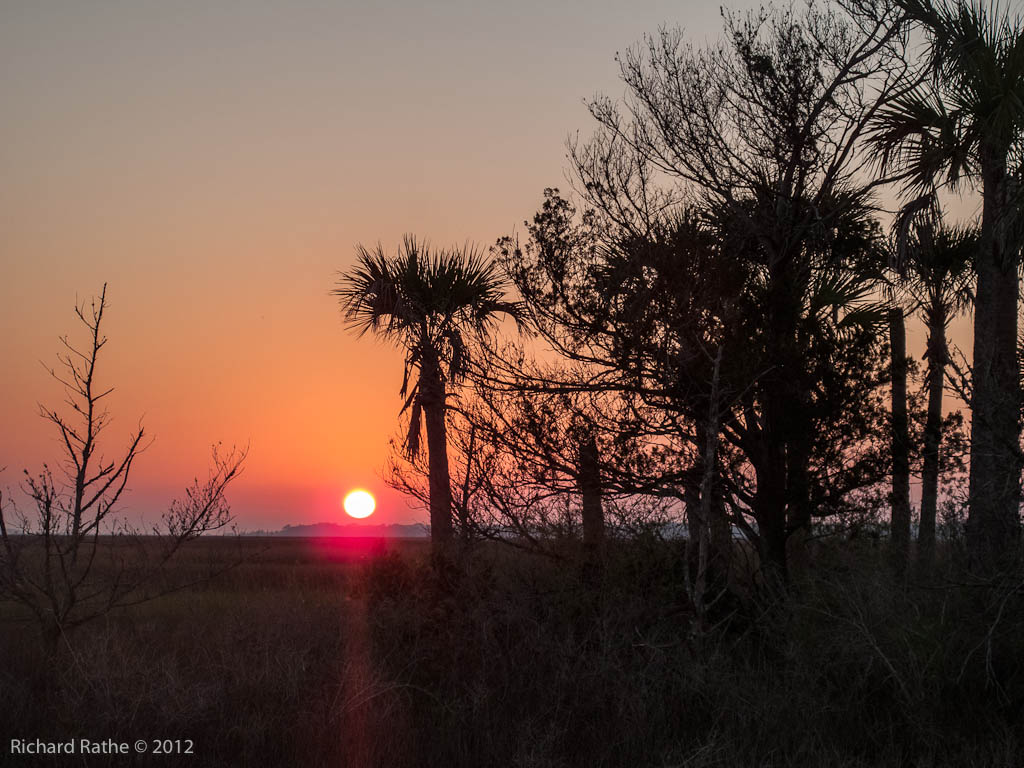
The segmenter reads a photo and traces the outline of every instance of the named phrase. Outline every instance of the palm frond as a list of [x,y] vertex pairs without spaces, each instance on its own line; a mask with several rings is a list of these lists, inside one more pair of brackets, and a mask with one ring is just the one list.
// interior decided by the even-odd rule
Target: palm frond
[[412,410],[410,416],[410,420],[404,445],[407,456],[411,458],[416,456],[419,452],[422,429],[422,407],[419,399],[417,396],[413,401]]
[[955,188],[969,168],[970,154],[958,127],[958,115],[949,113],[942,98],[932,89],[921,86],[893,100],[879,112],[870,129],[868,139],[879,152],[878,163],[885,171],[897,170],[907,189],[920,194],[931,188],[936,178],[944,174],[946,184]]
[[348,272],[342,273],[332,294],[338,297],[347,327],[361,336],[369,332],[404,346],[406,351],[400,395],[404,400],[401,414],[411,409],[409,429],[404,446],[411,456],[418,450],[422,417],[419,381],[413,380],[426,358],[438,362],[445,377],[458,382],[469,368],[469,353],[465,333],[487,334],[502,315],[510,317],[519,324],[524,321],[525,311],[522,305],[505,297],[507,284],[499,265],[478,248],[468,243],[461,247],[435,250],[425,241],[406,234],[396,254],[388,255],[379,244],[373,251],[359,245],[356,249],[356,264]]
[[808,302],[808,315],[812,317],[822,316],[824,310],[841,312],[845,315],[855,310],[873,292],[873,285],[857,275],[837,271],[819,276],[812,287]]
[[887,322],[889,306],[886,302],[872,302],[859,305],[842,315],[837,324],[837,328],[840,332],[855,329],[877,329]]
[[959,227],[947,225],[937,198],[933,192],[921,196],[904,206],[898,214],[893,226],[894,267],[900,276],[899,285],[913,300],[917,307],[949,317],[963,310],[971,301],[970,285],[973,277],[973,263],[979,244],[979,228],[976,224]]
[[875,120],[870,135],[885,167],[898,169],[910,190],[920,194],[945,176],[943,183],[955,189],[964,180],[979,181],[982,156],[1011,155],[1020,149],[1024,135],[1024,19],[1002,3],[983,0],[895,0],[910,21],[922,27],[928,35],[931,80],[894,101]]
[[891,251],[890,268],[897,272],[901,277],[905,277],[909,250],[916,246],[918,251],[922,250],[921,238],[930,238],[942,220],[934,190],[930,190],[904,205],[897,214],[893,227],[894,246]]
[[337,286],[331,293],[339,298],[344,318],[349,329],[361,336],[370,331],[385,337],[401,335],[410,323],[410,312],[403,294],[396,263],[385,254],[380,244],[372,252],[361,245],[357,246],[357,264],[351,271],[340,275]]

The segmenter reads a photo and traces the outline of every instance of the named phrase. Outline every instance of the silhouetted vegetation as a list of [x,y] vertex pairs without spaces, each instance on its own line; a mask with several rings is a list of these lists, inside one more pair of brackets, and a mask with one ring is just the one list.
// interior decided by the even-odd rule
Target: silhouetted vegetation
[[405,399],[401,412],[410,411],[409,428],[403,445],[408,455],[418,454],[422,421],[426,422],[430,493],[429,502],[432,539],[440,552],[450,546],[452,535],[452,507],[445,416],[450,389],[459,385],[470,364],[470,334],[484,335],[502,314],[518,318],[518,305],[503,299],[503,283],[499,271],[476,250],[458,249],[435,251],[409,235],[398,254],[390,258],[379,248],[373,253],[360,246],[357,266],[350,272],[341,275],[336,293],[349,326],[361,334],[372,331],[403,346],[406,352],[401,396]]
[[[144,602],[187,585],[168,581],[168,565],[186,542],[230,524],[232,517],[224,495],[228,486],[240,473],[246,452],[234,450],[225,455],[214,448],[212,469],[206,481],[195,480],[152,527],[140,532],[119,507],[135,462],[146,446],[144,429],[141,425],[129,435],[126,448],[114,459],[104,455],[102,436],[111,419],[104,400],[114,391],[98,376],[99,355],[108,342],[101,327],[107,305],[106,284],[99,297],[75,307],[76,316],[87,331],[87,344],[77,346],[66,336],[61,339],[64,349],[58,356],[60,367],[49,372],[65,389],[65,410],[40,405],[40,415],[56,428],[62,453],[52,467],[47,463],[36,475],[26,470],[24,490],[31,511],[0,493],[0,600],[10,601],[32,615],[48,651],[54,653],[59,642],[70,643],[69,634],[82,624],[99,619],[115,609]],[[103,548],[100,540],[112,536],[119,540],[119,546]]]
[[[663,29],[619,57],[626,97],[589,102],[598,127],[591,139],[570,144],[575,197],[550,188],[522,238],[501,238],[492,251],[514,284],[531,336],[480,345],[464,391],[448,412],[462,491],[457,513],[464,533],[531,550],[568,566],[593,560],[598,530],[617,538],[685,536],[678,554],[690,637],[723,639],[722,625],[750,622],[768,646],[789,635],[798,612],[832,573],[823,552],[850,558],[837,583],[842,593],[878,565],[878,598],[906,609],[923,594],[951,595],[951,573],[975,599],[1012,601],[1023,580],[1015,534],[1018,526],[1020,362],[1007,344],[1016,337],[1016,301],[1021,244],[1020,150],[1024,133],[1024,33],[1020,20],[981,4],[888,1],[726,14],[723,42],[695,50],[678,31]],[[976,180],[984,202],[981,228],[946,221],[938,200]],[[955,362],[947,347],[946,327],[957,314],[973,306],[976,354],[972,367]],[[905,321],[919,312],[927,327],[927,373],[915,392],[917,364],[908,357]],[[963,488],[964,437],[960,413],[942,413],[946,386],[971,405],[971,484]],[[391,467],[395,486],[422,497],[424,467],[415,459]],[[936,517],[944,495],[945,561],[936,569]],[[895,192],[910,196],[898,210],[880,216],[879,199]],[[613,588],[582,567],[585,594]],[[922,477],[919,524],[914,526],[912,476]],[[916,60],[910,41],[923,33],[930,56]],[[884,548],[863,550],[858,542],[882,536]],[[994,691],[1005,678],[992,672],[986,684]],[[966,502],[968,536],[960,527]]]
[[977,279],[970,406],[972,415],[971,439],[969,541],[974,569],[989,576],[1007,568],[1018,559],[1020,476],[1020,366],[1018,356],[1018,303],[1022,237],[1021,151],[1024,134],[1024,21],[1001,4],[942,0],[888,0],[884,3],[864,3],[866,14],[875,16],[881,8],[900,14],[909,28],[923,31],[929,45],[926,67],[930,76],[884,104],[872,128],[872,143],[882,151],[882,166],[896,171],[907,192],[916,196],[909,209],[929,204],[940,190],[959,190],[974,184],[982,198],[980,239],[971,264]]
[[[647,537],[608,542],[603,589],[597,594],[577,572],[548,557],[525,555],[495,542],[477,546],[456,586],[438,581],[427,542],[287,539],[241,539],[243,565],[202,586],[127,610],[81,628],[53,672],[24,626],[10,625],[0,637],[5,664],[0,672],[0,713],[6,733],[64,740],[97,735],[128,741],[170,735],[195,742],[189,763],[198,766],[595,766],[670,765],[713,766],[1014,766],[1022,753],[1024,605],[1013,587],[988,592],[962,581],[962,540],[940,543],[938,584],[893,588],[885,550],[867,538],[810,543],[816,577],[771,614],[737,614],[696,635],[685,587],[684,542]],[[171,577],[186,581],[236,552],[236,542],[215,537],[186,545]],[[91,758],[89,765],[121,765],[123,756]]]
[[[1018,765],[1024,757],[1024,567],[1020,558],[1021,349],[1017,320],[1024,215],[1024,20],[981,0],[846,0],[724,15],[722,41],[698,48],[666,26],[618,57],[626,95],[587,103],[597,128],[569,146],[572,195],[550,187],[520,236],[500,237],[489,253],[472,246],[435,251],[410,236],[395,255],[362,247],[334,291],[350,331],[375,334],[405,350],[400,429],[386,478],[429,512],[432,543],[246,542],[252,560],[233,572],[145,606],[111,600],[50,666],[15,627],[0,649],[31,673],[4,672],[6,722],[40,737],[98,733],[134,738],[156,728],[196,739],[195,765],[847,766]],[[92,441],[46,410],[69,444],[75,502],[62,505],[48,470],[27,486],[38,505],[47,563],[74,564],[79,552],[52,544],[89,537],[98,562],[116,562],[119,545],[98,536],[105,511],[87,525],[88,486],[99,481],[115,503],[142,438],[140,430],[122,461],[87,473]],[[224,521],[222,488],[237,472],[237,458],[222,463],[169,522],[183,552],[179,585],[202,558],[222,559],[223,542],[187,540]],[[2,530],[8,554],[7,619],[27,607],[70,627],[71,612],[27,601],[13,536]],[[89,436],[96,430],[90,369],[99,349],[100,302],[84,370],[67,361]],[[955,222],[939,200],[967,190],[982,196],[980,222]],[[962,312],[974,320],[971,362],[949,348],[947,327]],[[924,374],[908,344],[907,323],[920,319],[927,331]],[[51,508],[68,520],[54,540]]]

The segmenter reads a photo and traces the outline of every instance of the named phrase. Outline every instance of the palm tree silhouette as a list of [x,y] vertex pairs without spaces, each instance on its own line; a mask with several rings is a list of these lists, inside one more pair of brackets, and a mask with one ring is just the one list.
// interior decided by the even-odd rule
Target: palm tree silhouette
[[445,412],[450,390],[466,376],[470,362],[468,334],[488,334],[503,313],[519,322],[522,316],[519,303],[504,300],[506,284],[496,265],[473,246],[432,251],[428,244],[407,235],[396,255],[388,256],[379,244],[373,252],[358,244],[356,267],[341,274],[334,295],[338,296],[347,325],[361,336],[369,331],[406,349],[401,396],[405,398],[402,413],[410,409],[410,422],[403,448],[410,457],[419,451],[422,422],[426,423],[431,535],[435,553],[446,549],[452,538],[452,507],[447,450]]
[[885,165],[899,168],[908,189],[930,197],[937,186],[956,190],[966,182],[980,182],[982,213],[980,240],[972,260],[977,279],[974,338],[969,522],[968,543],[974,568],[990,572],[1005,567],[1019,534],[1020,464],[1020,388],[1017,355],[1017,317],[1021,239],[1021,185],[1024,126],[1024,22],[995,3],[961,0],[894,0],[912,22],[928,34],[930,78],[889,105],[881,114],[872,134]]
[[918,211],[908,210],[896,221],[898,261],[902,266],[899,286],[910,300],[910,310],[918,313],[927,330],[926,351],[927,368],[926,385],[928,400],[924,433],[921,507],[918,558],[926,570],[933,564],[941,440],[943,392],[949,354],[946,333],[950,321],[971,304],[973,275],[971,265],[978,247],[979,233],[976,226],[955,227],[945,224],[938,202],[934,199]]

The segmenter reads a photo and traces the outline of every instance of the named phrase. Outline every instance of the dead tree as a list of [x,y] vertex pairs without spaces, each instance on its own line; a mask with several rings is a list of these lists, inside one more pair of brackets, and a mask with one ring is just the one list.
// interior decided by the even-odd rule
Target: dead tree
[[60,462],[31,475],[26,469],[23,489],[30,511],[22,511],[13,499],[0,497],[0,599],[14,602],[35,617],[50,652],[73,629],[116,608],[132,605],[181,586],[166,579],[165,566],[187,541],[227,525],[232,518],[224,493],[227,487],[240,473],[246,452],[233,449],[225,455],[214,449],[212,468],[206,481],[195,480],[182,499],[175,500],[146,538],[120,514],[119,506],[136,459],[147,447],[145,429],[140,425],[129,435],[126,447],[113,460],[104,457],[100,439],[111,420],[104,402],[114,389],[100,385],[96,369],[107,339],[100,330],[107,305],[105,284],[99,297],[75,307],[76,315],[87,331],[87,345],[77,347],[67,336],[60,338],[65,351],[57,355],[60,365],[48,372],[64,386],[66,410],[40,406],[40,415],[58,431],[62,453]]

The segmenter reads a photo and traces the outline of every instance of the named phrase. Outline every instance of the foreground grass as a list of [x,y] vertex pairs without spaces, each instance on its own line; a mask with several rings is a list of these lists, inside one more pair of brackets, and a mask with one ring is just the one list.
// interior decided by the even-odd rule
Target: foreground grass
[[[680,545],[670,542],[633,542],[613,550],[602,589],[586,589],[572,564],[531,557],[495,546],[480,548],[457,576],[438,583],[421,542],[364,546],[301,540],[245,541],[247,562],[214,581],[117,614],[79,630],[50,662],[39,648],[31,625],[6,622],[0,640],[0,725],[4,760],[9,739],[192,739],[196,745],[187,765],[316,766],[796,766],[1009,766],[1022,764],[1024,685],[1024,596],[1010,586],[913,586],[894,590],[877,550],[820,550],[810,578],[783,602],[736,601],[719,611],[714,631],[695,635],[685,594]],[[176,567],[199,571],[232,542],[208,540],[189,550]],[[88,765],[126,765],[130,758],[89,758]]]

